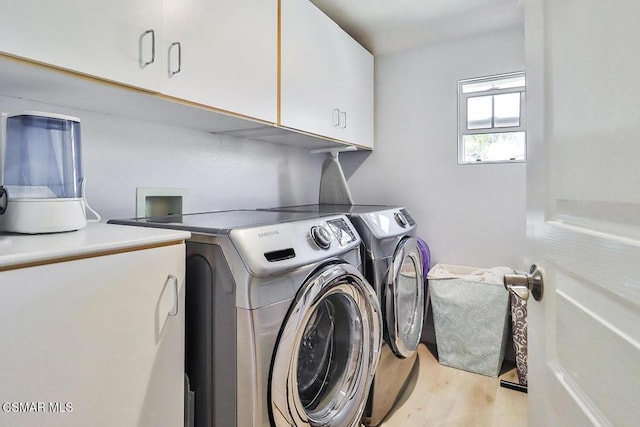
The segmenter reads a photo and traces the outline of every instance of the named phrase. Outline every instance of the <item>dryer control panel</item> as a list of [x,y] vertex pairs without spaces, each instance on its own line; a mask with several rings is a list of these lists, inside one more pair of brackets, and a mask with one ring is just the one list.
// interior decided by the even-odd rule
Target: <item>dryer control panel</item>
[[[374,238],[379,240],[383,239],[392,238],[399,236],[410,235],[415,232],[416,226],[416,222],[406,208],[393,208],[391,209],[382,210],[360,214],[353,220],[364,222],[366,233],[371,234]],[[361,235],[367,241],[366,235]]]

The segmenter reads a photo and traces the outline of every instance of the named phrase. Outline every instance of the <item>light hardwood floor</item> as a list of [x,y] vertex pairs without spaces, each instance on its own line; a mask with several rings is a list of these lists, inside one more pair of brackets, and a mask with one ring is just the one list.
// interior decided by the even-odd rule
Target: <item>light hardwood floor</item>
[[503,366],[503,374],[497,379],[439,365],[434,353],[423,344],[419,344],[419,361],[414,367],[412,378],[393,410],[385,419],[381,425],[383,427],[455,427],[459,426],[496,427],[527,427],[527,394],[500,387],[499,379],[517,382],[516,370]]

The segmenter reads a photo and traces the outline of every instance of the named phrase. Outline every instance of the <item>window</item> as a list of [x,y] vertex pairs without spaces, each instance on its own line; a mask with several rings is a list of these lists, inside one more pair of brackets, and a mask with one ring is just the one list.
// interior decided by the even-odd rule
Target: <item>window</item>
[[508,162],[524,162],[526,153],[525,102],[525,76],[524,72],[507,74],[458,81],[458,164]]

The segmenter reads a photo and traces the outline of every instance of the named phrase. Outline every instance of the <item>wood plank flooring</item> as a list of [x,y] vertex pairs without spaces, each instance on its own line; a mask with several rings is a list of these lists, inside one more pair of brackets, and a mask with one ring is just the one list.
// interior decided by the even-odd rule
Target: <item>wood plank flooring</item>
[[500,387],[499,379],[517,382],[516,370],[505,363],[502,375],[497,379],[439,365],[434,350],[420,343],[419,350],[419,361],[414,367],[412,378],[396,404],[395,409],[382,421],[381,427],[456,427],[460,426],[493,427],[527,427],[527,394]]

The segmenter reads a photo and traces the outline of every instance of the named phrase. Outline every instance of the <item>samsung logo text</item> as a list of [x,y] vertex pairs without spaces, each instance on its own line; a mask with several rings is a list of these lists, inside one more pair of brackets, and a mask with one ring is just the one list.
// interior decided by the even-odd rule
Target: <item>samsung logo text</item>
[[258,233],[258,237],[261,238],[269,237],[273,236],[278,235],[280,234],[278,230],[272,230],[274,231],[270,231],[262,232]]

